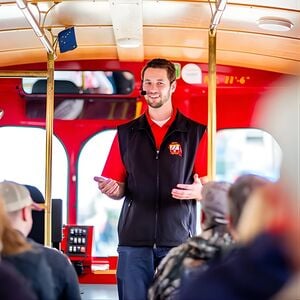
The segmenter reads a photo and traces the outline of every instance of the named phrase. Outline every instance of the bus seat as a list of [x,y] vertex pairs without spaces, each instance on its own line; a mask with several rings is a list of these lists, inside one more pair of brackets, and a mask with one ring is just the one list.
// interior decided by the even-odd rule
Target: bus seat
[[[54,80],[54,93],[57,94],[79,94],[80,90],[78,86],[75,85],[72,81],[64,80]],[[32,94],[46,94],[47,92],[47,80],[45,79],[39,79],[33,84],[32,89]]]
[[[51,240],[53,247],[58,248],[60,243],[62,239],[62,199],[52,199],[52,235]],[[44,244],[44,223],[44,211],[36,211],[32,210],[32,216],[33,222],[32,229],[28,236],[28,237],[41,244]],[[45,203],[45,199],[39,189],[33,186],[29,185],[25,185],[27,189],[28,189],[33,200],[38,203]]]
[[[33,224],[32,225],[32,229],[28,236],[28,237],[41,244],[44,244],[44,211],[37,211],[33,210],[32,213]],[[29,185],[25,185],[25,187],[29,190],[31,197],[34,201],[35,202],[44,204],[45,202],[44,198],[42,194],[39,189],[33,186]]]

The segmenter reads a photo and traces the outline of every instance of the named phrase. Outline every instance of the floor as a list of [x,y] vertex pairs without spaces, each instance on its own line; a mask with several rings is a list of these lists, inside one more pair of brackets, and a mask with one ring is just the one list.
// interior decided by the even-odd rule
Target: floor
[[117,287],[116,285],[112,284],[80,284],[80,288],[82,300],[118,300]]

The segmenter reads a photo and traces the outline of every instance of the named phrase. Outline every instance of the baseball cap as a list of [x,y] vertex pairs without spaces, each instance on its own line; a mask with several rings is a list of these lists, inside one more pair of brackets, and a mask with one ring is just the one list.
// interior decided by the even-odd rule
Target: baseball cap
[[216,182],[218,181],[211,181],[203,185],[202,192],[202,199],[201,203],[202,205],[202,209],[205,215],[206,220],[210,223],[210,222],[222,224],[227,224],[228,222],[227,217],[228,219],[228,214],[229,208],[228,210],[227,194],[230,186],[230,183],[222,181]]
[[34,202],[31,197],[28,189],[24,186],[15,182],[11,181],[6,181],[0,182],[0,195],[4,202],[7,212],[12,212],[17,211],[25,207],[30,206],[35,210],[42,210],[42,208],[39,204]]

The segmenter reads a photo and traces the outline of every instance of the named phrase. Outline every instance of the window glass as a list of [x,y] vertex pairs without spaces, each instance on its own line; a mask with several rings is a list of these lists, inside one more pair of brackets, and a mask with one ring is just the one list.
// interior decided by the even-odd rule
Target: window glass
[[[38,188],[45,198],[45,148],[46,134],[45,129],[29,127],[14,127],[8,126],[0,128],[0,139],[1,143],[0,152],[0,180],[11,180],[19,183],[32,185]],[[52,198],[58,198],[63,200],[63,222],[66,223],[67,215],[67,184],[68,164],[66,152],[60,141],[55,136],[53,137],[52,192]]]
[[[54,71],[55,89],[55,93],[59,93],[63,94],[67,93],[80,94],[102,94],[106,95],[119,94],[125,95],[131,93],[134,87],[134,78],[133,74],[127,71]],[[22,85],[23,83],[23,90],[28,94],[46,94],[46,79],[40,78],[23,78]]]
[[[137,98],[130,96],[123,96],[131,93],[134,87],[134,82],[133,75],[126,71],[115,71],[111,72],[97,71],[55,71],[54,76],[55,80],[54,85],[54,119],[68,120],[83,119],[130,119],[135,118]],[[44,119],[46,112],[46,104],[47,82],[46,78],[23,78],[22,82],[25,93],[24,99],[25,105],[26,117],[32,119],[40,118]],[[120,96],[111,97],[112,94]]]
[[106,161],[116,130],[106,130],[92,137],[83,147],[79,157],[78,168],[78,192],[77,215],[77,223],[80,225],[94,225],[94,239],[92,252],[93,256],[117,256],[117,250],[118,238],[117,233],[117,224],[123,200],[112,200],[98,190],[97,184],[93,179],[94,176],[100,175]]
[[216,176],[217,180],[224,180],[232,182],[240,175],[250,173],[264,176],[274,181],[279,178],[281,159],[281,150],[278,144],[272,136],[268,133],[258,129],[225,129],[217,132],[216,143],[216,155],[217,165]]

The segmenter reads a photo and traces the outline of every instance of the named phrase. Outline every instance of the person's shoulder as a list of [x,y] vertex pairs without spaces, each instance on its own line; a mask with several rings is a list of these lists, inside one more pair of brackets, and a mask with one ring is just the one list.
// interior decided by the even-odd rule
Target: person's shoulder
[[146,118],[145,114],[142,114],[142,115],[132,120],[118,126],[117,125],[118,130],[122,130],[137,127],[144,126],[146,122]]
[[61,264],[71,264],[71,263],[68,257],[64,253],[59,250],[58,249],[42,245],[31,240],[29,240],[33,247],[35,253],[36,252],[42,252],[45,256],[47,260],[51,259],[51,262],[55,261]]
[[64,264],[71,265],[71,263],[67,255],[65,254],[59,250],[58,249],[45,246],[43,246],[43,250],[47,258],[51,258],[61,264]]

